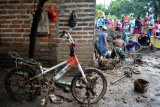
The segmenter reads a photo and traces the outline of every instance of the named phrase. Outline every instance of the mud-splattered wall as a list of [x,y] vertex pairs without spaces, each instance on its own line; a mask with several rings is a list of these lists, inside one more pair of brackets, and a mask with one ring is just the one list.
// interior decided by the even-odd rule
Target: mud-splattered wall
[[[58,11],[59,15],[59,17],[58,22],[54,23],[52,22],[51,21],[49,25],[51,29],[50,30],[51,32],[49,36],[44,34],[45,35],[37,36],[35,55],[35,59],[49,66],[61,61],[68,57],[69,50],[66,44],[65,38],[61,39],[59,37],[60,33],[64,30],[69,31],[75,40],[77,44],[76,51],[76,53],[82,65],[91,65],[92,61],[93,44],[94,32],[95,7],[96,1],[94,0],[49,0],[45,3],[44,7],[44,11],[48,12],[49,6],[54,5]],[[26,57],[28,57],[29,37],[34,11],[37,5],[37,1],[34,5],[34,0],[0,0],[0,67],[7,67],[13,64],[11,62],[9,59],[9,56],[6,54],[10,51],[14,51],[18,52],[21,56]],[[69,16],[72,10],[76,11],[77,21],[78,21],[76,27],[72,29],[68,26],[68,22]]]

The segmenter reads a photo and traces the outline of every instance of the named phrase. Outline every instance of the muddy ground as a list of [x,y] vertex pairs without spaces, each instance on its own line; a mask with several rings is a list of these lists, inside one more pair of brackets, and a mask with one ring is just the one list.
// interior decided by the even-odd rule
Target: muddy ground
[[[128,58],[125,62],[120,64],[113,70],[109,70],[103,71],[103,72],[106,77],[108,84],[106,93],[104,99],[102,99],[96,104],[91,106],[96,107],[160,107],[160,51],[157,51],[153,53],[145,53],[142,58],[143,64],[137,65],[139,64],[135,64],[131,63],[133,62],[132,58]],[[36,99],[35,101],[29,102],[24,102],[20,104],[20,103],[15,102],[9,97],[4,89],[3,82],[3,78],[5,74],[5,72],[1,70],[0,87],[1,88],[0,93],[0,107],[39,107],[40,105],[40,98]],[[72,102],[69,102],[65,101],[61,104],[58,104],[48,103],[47,107],[75,107],[75,106],[79,107],[83,107],[85,105],[82,105],[75,101],[71,94],[69,93],[64,92],[62,89],[58,89],[59,94],[65,97],[73,99],[72,100]],[[134,91],[134,81],[139,78],[144,79],[148,81],[149,81],[149,86],[147,92],[143,93],[139,93]],[[109,83],[116,79],[122,76],[124,71],[125,71],[127,67],[130,71],[140,71],[140,74],[133,74],[131,78],[125,78],[119,81],[112,85]]]
[[[114,70],[104,70],[102,71],[103,73],[106,77],[108,85],[107,86],[107,91],[103,99],[101,99],[97,104],[91,105],[94,107],[160,107],[160,51],[157,51],[153,52],[143,52],[142,57],[143,64],[133,64],[133,59],[131,58],[127,58],[125,62],[118,64]],[[0,69],[0,107],[40,107],[40,102],[41,98],[40,97],[35,100],[31,102],[26,102],[20,103],[16,102],[9,97],[4,88],[3,81],[4,77],[6,73],[7,72],[2,69]],[[47,107],[83,107],[87,105],[82,105],[77,102],[72,96],[70,92],[65,92],[60,88],[56,88],[57,92],[56,93],[65,97],[65,98],[69,98],[72,99],[72,103],[65,100],[64,102],[60,104],[48,103]],[[147,92],[143,93],[139,93],[134,91],[134,81],[140,78],[149,81],[149,86]],[[125,70],[134,71],[140,71],[140,74],[135,74],[134,72],[131,78],[127,78],[127,77],[119,81],[112,85],[110,83],[116,79],[124,75],[124,71],[127,71]],[[73,80],[71,76],[70,75],[68,81],[69,81]],[[68,79],[68,76],[64,77]]]

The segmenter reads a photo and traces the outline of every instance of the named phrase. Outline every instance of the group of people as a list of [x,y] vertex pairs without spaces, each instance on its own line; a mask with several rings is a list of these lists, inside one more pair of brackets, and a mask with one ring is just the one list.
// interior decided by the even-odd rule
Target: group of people
[[[125,51],[129,52],[127,53],[129,54],[135,51],[135,47],[139,47],[140,48],[147,45],[148,46],[152,46],[151,41],[150,43],[150,38],[144,33],[141,32],[139,38],[138,36],[138,41],[135,41],[130,38],[126,39],[125,37],[125,32],[123,36],[120,35],[117,35],[116,38],[112,38],[114,39],[113,42],[113,46],[114,46],[112,51],[110,57],[114,59],[115,58],[116,58],[118,54],[118,56],[121,60],[125,60]],[[97,39],[96,46],[96,50],[100,57],[99,56],[99,60],[103,60],[107,54],[109,50],[108,50],[110,46],[109,45],[107,41],[107,36],[108,38],[107,31],[107,27],[104,25],[102,28],[102,30],[99,35]],[[124,40],[123,38],[124,38],[125,38]]]
[[156,36],[160,36],[160,16],[158,16],[157,20],[154,20],[154,16],[152,15],[148,16],[146,16],[142,19],[139,15],[136,19],[132,16],[130,18],[127,16],[123,16],[121,21],[117,19],[117,20],[108,19],[103,17],[99,17],[96,24],[97,29],[100,29],[101,30],[104,25],[108,27],[110,29],[118,31],[126,30],[127,31],[131,34],[139,34],[140,36],[141,32],[142,32],[146,34],[150,37],[153,35]]

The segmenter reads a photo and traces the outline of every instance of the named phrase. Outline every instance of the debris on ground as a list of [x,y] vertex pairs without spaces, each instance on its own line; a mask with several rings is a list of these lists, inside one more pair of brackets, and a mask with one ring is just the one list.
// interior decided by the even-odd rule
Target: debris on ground
[[149,81],[142,79],[138,79],[134,81],[134,90],[137,92],[143,93],[147,91],[148,90],[149,82]]

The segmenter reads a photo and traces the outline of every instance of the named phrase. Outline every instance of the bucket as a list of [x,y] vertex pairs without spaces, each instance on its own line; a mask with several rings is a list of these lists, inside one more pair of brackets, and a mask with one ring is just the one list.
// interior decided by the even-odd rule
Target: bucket
[[142,79],[138,79],[134,81],[134,90],[137,92],[143,93],[147,91],[149,85],[149,81]]

